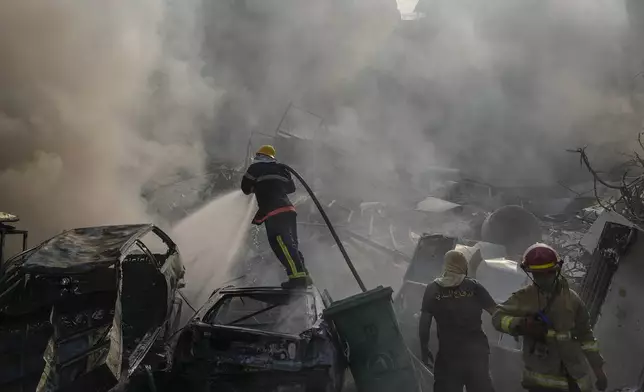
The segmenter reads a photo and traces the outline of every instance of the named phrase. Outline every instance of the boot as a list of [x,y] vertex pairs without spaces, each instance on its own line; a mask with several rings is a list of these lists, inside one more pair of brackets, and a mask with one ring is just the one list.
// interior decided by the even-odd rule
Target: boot
[[304,277],[292,278],[287,281],[282,283],[281,287],[285,289],[289,289],[305,288],[310,285],[312,284],[312,282],[311,278],[307,276],[308,277]]

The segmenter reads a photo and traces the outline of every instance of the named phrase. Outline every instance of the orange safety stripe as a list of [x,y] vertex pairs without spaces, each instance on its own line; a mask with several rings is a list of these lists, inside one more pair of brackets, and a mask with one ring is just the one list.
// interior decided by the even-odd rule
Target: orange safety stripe
[[296,211],[294,206],[288,206],[284,207],[278,208],[266,214],[263,218],[255,220],[254,222],[257,223],[262,223],[270,217],[274,216],[281,213],[288,212],[292,212]]

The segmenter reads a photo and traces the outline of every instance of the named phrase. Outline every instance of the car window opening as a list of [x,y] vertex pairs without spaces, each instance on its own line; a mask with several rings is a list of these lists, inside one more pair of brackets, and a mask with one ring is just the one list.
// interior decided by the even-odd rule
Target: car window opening
[[219,325],[234,326],[255,329],[270,332],[293,334],[299,334],[304,331],[311,328],[313,324],[309,302],[308,294],[298,295],[269,295],[245,294],[243,295],[229,295],[220,300],[215,309],[207,319],[208,323]]

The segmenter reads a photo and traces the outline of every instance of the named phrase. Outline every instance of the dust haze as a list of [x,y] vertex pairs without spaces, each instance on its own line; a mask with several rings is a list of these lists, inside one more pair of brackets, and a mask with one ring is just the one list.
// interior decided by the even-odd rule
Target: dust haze
[[[374,180],[394,171],[398,165],[416,175],[429,165],[456,167],[490,183],[546,183],[580,174],[565,148],[603,143],[611,134],[618,135],[624,149],[641,127],[628,100],[630,81],[636,72],[626,66],[628,55],[625,38],[629,27],[624,1],[536,1],[518,2],[495,0],[490,2],[423,0],[416,11],[426,14],[422,20],[401,22],[393,0],[358,1],[347,4],[314,1],[304,4],[285,0],[263,2],[245,1],[235,7],[210,9],[206,54],[219,55],[221,60],[209,62],[213,72],[227,87],[228,115],[219,118],[219,127],[272,132],[290,100],[326,119],[331,132],[329,144],[351,150],[352,158],[344,166],[355,172],[353,190],[360,193],[365,187],[358,182],[364,177]],[[236,144],[243,146],[249,137],[245,134]],[[399,7],[409,11],[411,2],[407,1]],[[373,7],[365,14],[366,4]],[[233,134],[227,141],[235,142]]]
[[[423,1],[416,9],[423,19],[402,21],[393,0],[341,2],[252,1],[208,4],[205,53],[208,74],[227,88],[223,98],[226,109],[215,120],[216,135],[208,145],[222,156],[239,163],[252,132],[272,134],[289,102],[322,117],[328,127],[316,129],[291,129],[301,137],[311,137],[338,150],[338,155],[314,156],[315,151],[278,151],[278,157],[303,172],[312,167],[327,178],[306,177],[321,196],[353,198],[364,202],[414,200],[428,191],[417,180],[429,166],[453,167],[476,179],[499,186],[549,185],[558,182],[576,182],[587,178],[576,157],[565,149],[588,145],[594,158],[604,152],[611,163],[622,158],[614,150],[629,151],[641,127],[641,115],[631,103],[631,82],[639,67],[633,65],[639,55],[628,43],[632,33],[625,1],[523,1],[495,0],[486,2],[433,0]],[[325,243],[318,249],[302,249],[310,270],[321,285],[356,290],[336,249],[330,250]],[[371,287],[400,281],[402,271],[368,271],[368,260],[361,271]],[[410,176],[418,192],[401,185],[401,172]],[[408,1],[398,7],[408,13],[416,4]],[[256,135],[255,147],[266,140]],[[214,146],[227,144],[225,152]]]
[[197,18],[200,2],[184,1],[179,5],[161,0],[121,1],[83,1],[7,0],[0,7],[0,188],[0,209],[20,215],[21,226],[31,230],[31,244],[72,227],[153,221],[141,196],[142,186],[173,176],[178,172],[197,173],[202,170],[204,155],[201,131],[212,122],[219,94],[212,82],[199,74],[202,64],[199,55],[203,27]]
[[[628,95],[638,56],[628,44],[630,23],[623,0],[522,1],[424,0],[416,9],[425,18],[402,21],[398,9],[409,11],[415,2],[397,3],[393,0],[321,1],[268,0],[264,1],[84,1],[7,0],[0,7],[0,186],[0,209],[19,214],[35,242],[70,227],[148,221],[163,223],[163,217],[151,213],[141,191],[173,179],[199,176],[208,161],[218,159],[243,165],[247,143],[253,131],[272,134],[289,102],[321,116],[327,128],[314,137],[342,152],[337,156],[323,156],[315,161],[304,151],[285,161],[300,170],[312,166],[331,174],[325,179],[309,178],[317,191],[370,201],[412,199],[417,196],[397,183],[404,171],[415,181],[428,166],[450,166],[493,184],[546,183],[581,175],[567,148],[609,141],[627,151],[642,122]],[[213,235],[231,230],[228,221],[215,221],[203,232]],[[336,271],[347,272],[336,256],[321,255],[338,261]],[[327,270],[326,264],[309,268]],[[186,196],[194,203],[194,192]]]

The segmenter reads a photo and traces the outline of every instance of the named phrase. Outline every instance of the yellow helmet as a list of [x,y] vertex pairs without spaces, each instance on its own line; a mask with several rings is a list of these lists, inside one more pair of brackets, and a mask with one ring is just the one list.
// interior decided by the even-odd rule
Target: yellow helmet
[[263,145],[257,150],[256,154],[260,154],[268,156],[274,159],[276,154],[275,148],[271,145]]

